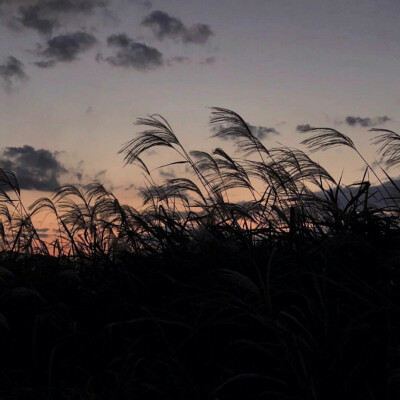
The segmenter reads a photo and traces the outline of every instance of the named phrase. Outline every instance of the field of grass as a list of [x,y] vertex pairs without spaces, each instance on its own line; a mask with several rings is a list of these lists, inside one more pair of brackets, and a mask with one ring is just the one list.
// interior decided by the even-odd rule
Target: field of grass
[[[333,129],[317,128],[304,132],[306,151],[286,147],[266,148],[237,113],[215,107],[210,118],[215,137],[232,139],[238,151],[232,156],[219,147],[213,153],[185,151],[166,120],[157,115],[137,121],[146,129],[121,149],[127,163],[139,166],[146,182],[141,191],[143,205],[139,210],[122,203],[98,182],[81,187],[67,186],[56,189],[52,197],[39,199],[27,208],[22,203],[18,183],[11,171],[0,170],[0,238],[2,249],[0,267],[0,398],[8,399],[346,399],[398,399],[400,389],[400,187],[387,171],[400,162],[400,136],[389,130],[378,130],[374,139],[381,161],[371,166],[358,151],[350,138]],[[310,157],[312,153],[338,146],[348,146],[366,165],[360,181],[345,187]],[[161,146],[175,150],[179,159],[169,166],[185,166],[186,174],[158,184],[144,161],[145,151]],[[37,215],[51,212],[60,230],[51,242],[45,242],[31,220]],[[230,202],[234,190],[245,193],[243,202]]]

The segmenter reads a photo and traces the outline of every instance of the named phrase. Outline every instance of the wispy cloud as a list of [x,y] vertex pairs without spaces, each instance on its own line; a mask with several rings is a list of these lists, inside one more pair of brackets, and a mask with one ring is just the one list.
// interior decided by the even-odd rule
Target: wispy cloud
[[159,175],[162,177],[169,179],[171,179],[176,178],[176,173],[171,169],[167,170],[167,171],[160,169],[159,171]]
[[366,117],[366,118],[351,116],[347,116],[345,120],[346,124],[350,126],[372,127],[383,124],[391,120],[392,119],[387,116],[380,116],[373,118]]
[[254,136],[261,140],[265,139],[271,136],[272,135],[278,135],[280,134],[275,128],[262,126],[256,126],[249,124],[251,123],[246,122],[247,124]]
[[201,63],[199,64],[204,65],[210,65],[215,63],[216,62],[216,58],[213,56],[209,56],[211,57],[207,57],[199,62]]
[[3,88],[7,91],[9,91],[13,89],[16,82],[20,82],[27,81],[28,77],[24,69],[24,64],[18,59],[12,56],[9,56],[4,64],[0,64],[0,80],[1,78]]
[[174,56],[176,57],[172,57],[166,61],[167,65],[171,66],[175,64],[189,64],[191,61],[189,57],[179,56]]
[[[268,139],[272,135],[280,135],[280,134],[275,128],[271,127],[261,126],[257,126],[253,125],[248,122],[246,122],[247,125],[254,136],[261,140]],[[222,129],[226,128],[228,126],[222,125],[217,125],[219,126],[214,126],[210,129],[215,133],[218,132]],[[235,140],[235,138],[231,136],[228,135],[220,137],[224,140]]]
[[307,123],[308,124],[303,124],[297,125],[296,130],[299,132],[304,132],[311,129],[315,129],[311,125]]
[[162,40],[166,39],[166,38],[185,43],[201,44],[205,44],[213,34],[213,32],[209,25],[205,24],[194,24],[188,27],[179,19],[171,16],[165,12],[157,10],[152,12],[142,21],[142,25],[150,28],[157,39]]

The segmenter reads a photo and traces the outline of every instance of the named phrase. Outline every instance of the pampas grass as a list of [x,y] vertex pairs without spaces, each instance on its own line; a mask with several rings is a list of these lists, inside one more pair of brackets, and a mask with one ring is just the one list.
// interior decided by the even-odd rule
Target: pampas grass
[[[55,189],[51,196],[36,200],[27,210],[21,202],[19,183],[11,171],[0,170],[0,233],[2,244],[0,275],[0,398],[9,399],[223,399],[395,399],[399,390],[400,328],[399,209],[395,200],[399,190],[395,181],[381,168],[388,181],[375,188],[367,177],[376,173],[369,164],[359,182],[347,186],[336,180],[305,151],[283,146],[267,148],[251,131],[241,116],[228,109],[212,108],[211,123],[215,138],[234,138],[237,152],[230,154],[218,146],[212,153],[184,149],[167,121],[157,114],[137,121],[145,129],[120,149],[126,163],[135,165],[143,170],[142,207],[138,209],[122,203],[98,181],[79,188],[69,185]],[[144,161],[146,150],[158,147],[175,148],[178,159],[169,165],[185,165],[187,174],[158,182]],[[334,129],[322,128],[309,130],[303,144],[313,152],[339,146],[349,147],[361,156],[352,140]],[[398,162],[396,133],[382,130],[375,140],[383,165],[394,167]],[[44,213],[52,213],[59,230],[54,239],[46,243],[31,221]],[[234,192],[240,190],[244,201],[232,201]]]

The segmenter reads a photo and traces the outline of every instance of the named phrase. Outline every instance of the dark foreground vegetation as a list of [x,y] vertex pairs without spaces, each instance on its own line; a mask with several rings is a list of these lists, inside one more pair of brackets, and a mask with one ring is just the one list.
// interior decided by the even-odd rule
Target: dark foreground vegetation
[[[165,120],[156,115],[138,122],[147,129],[122,148],[126,162],[141,167],[146,182],[142,192],[144,202],[141,210],[122,204],[98,182],[83,187],[65,186],[56,190],[52,198],[38,199],[28,210],[22,204],[17,180],[10,171],[1,170],[0,208],[2,253],[0,264],[0,399],[396,399],[400,392],[400,188],[386,171],[400,162],[400,136],[389,130],[378,130],[374,139],[382,158],[375,168],[366,162],[349,137],[329,128],[310,129],[303,143],[311,151],[347,146],[366,163],[362,180],[346,188],[301,150],[284,147],[267,149],[250,130],[240,116],[226,109],[214,108],[211,120],[217,138],[234,138],[238,152],[234,158],[218,147],[212,154],[199,151],[186,152]],[[185,177],[169,179],[158,185],[141,157],[147,149],[163,146],[175,150],[180,157],[172,166],[185,167]],[[45,242],[31,220],[39,213],[52,213],[60,232],[49,242]],[[232,193],[240,188],[244,201],[231,202]],[[378,183],[371,186],[369,177]]]

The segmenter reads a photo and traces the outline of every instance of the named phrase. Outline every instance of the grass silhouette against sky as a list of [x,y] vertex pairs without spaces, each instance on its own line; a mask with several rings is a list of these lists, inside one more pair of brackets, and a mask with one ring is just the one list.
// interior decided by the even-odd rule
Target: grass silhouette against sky
[[395,399],[399,398],[400,320],[399,276],[400,190],[398,167],[400,160],[400,137],[398,133],[400,8],[397,0],[279,0],[0,0],[0,397],[6,399],[207,399],[211,400],[256,399]]
[[[0,4],[0,53],[2,166],[17,169],[22,189],[26,189],[29,202],[54,188],[54,184],[86,184],[97,178],[115,189],[119,197],[134,201],[135,192],[124,191],[132,184],[141,184],[140,177],[130,168],[122,169],[119,146],[137,134],[132,124],[137,118],[156,112],[169,119],[185,148],[211,151],[215,145],[208,140],[208,107],[216,105],[237,111],[263,136],[262,140],[268,147],[279,143],[297,147],[302,138],[302,127],[332,127],[351,137],[369,160],[374,154],[369,145],[368,128],[378,127],[395,130],[399,102],[398,93],[398,7],[395,1],[307,1],[188,1],[134,1],[128,0],[86,1],[15,1],[3,0]],[[344,182],[350,183],[357,179],[363,164],[340,150],[327,153],[319,161],[326,162],[336,179],[341,175],[345,158]],[[170,153],[163,152],[152,157],[168,164]],[[40,182],[26,183],[26,177],[42,177]],[[32,152],[27,155],[26,146],[30,146]]]

